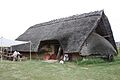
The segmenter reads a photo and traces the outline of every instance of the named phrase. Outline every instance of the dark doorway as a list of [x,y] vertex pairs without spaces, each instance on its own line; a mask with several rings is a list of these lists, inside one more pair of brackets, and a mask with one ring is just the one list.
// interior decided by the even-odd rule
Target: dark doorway
[[52,60],[61,59],[59,58],[63,55],[63,51],[61,46],[58,40],[43,40],[45,41],[41,41],[39,46],[38,53],[39,54],[43,54],[42,57],[44,60]]

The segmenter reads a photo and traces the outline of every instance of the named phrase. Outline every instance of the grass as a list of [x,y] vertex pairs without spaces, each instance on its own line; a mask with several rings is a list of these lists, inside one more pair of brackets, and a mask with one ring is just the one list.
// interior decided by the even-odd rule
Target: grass
[[66,62],[65,64],[53,63],[46,63],[42,61],[36,61],[34,60],[30,61],[16,62],[6,61],[0,62],[0,80],[120,80],[120,55],[117,57],[116,57],[114,62],[106,62],[100,59],[88,59],[83,61],[78,64],[74,62]]

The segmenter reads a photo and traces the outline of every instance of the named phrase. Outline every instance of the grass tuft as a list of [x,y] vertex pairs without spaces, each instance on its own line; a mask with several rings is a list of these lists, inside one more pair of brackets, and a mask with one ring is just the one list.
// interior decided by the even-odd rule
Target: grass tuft
[[79,60],[75,62],[79,65],[84,65],[95,64],[106,63],[103,59],[97,58],[87,58],[83,59],[82,61],[80,60],[79,62]]

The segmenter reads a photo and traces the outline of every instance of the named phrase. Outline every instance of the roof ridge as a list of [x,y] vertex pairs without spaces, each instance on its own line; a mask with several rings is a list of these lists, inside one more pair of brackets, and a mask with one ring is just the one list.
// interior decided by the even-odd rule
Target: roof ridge
[[101,13],[105,11],[101,10],[99,11],[90,12],[88,13],[78,14],[67,17],[56,19],[54,19],[50,21],[37,24],[30,27],[31,28],[36,28],[37,27],[49,25],[61,22],[73,20],[82,18],[92,16],[99,16],[103,14]]

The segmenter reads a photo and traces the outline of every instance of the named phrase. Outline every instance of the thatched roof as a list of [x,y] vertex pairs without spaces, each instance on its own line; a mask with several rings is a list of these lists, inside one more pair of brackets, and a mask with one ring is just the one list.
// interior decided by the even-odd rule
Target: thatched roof
[[[87,13],[86,13],[79,15],[75,15],[65,18],[58,19],[43,23],[37,24],[31,27],[16,39],[18,40],[27,41],[31,41],[32,43],[32,51],[38,51],[39,45],[41,41],[48,40],[58,40],[63,49],[64,53],[67,53],[80,52],[82,46],[88,37],[91,33],[92,32],[98,27],[96,26],[100,27],[97,29],[98,32],[102,34],[102,36],[107,36],[109,35],[108,39],[111,44],[116,48],[116,47],[112,33],[110,26],[110,25],[106,16],[105,15],[103,10],[99,11],[98,11]],[[22,46],[24,45],[15,46],[14,49],[18,49],[20,51],[29,51],[29,45],[25,44],[27,45]]]

